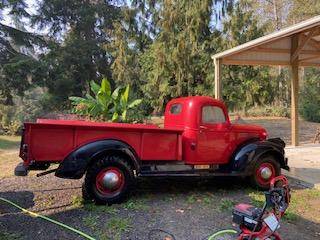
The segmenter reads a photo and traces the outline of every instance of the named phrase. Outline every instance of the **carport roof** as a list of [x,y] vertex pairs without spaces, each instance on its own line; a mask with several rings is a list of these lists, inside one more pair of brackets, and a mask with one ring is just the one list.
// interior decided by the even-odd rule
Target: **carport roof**
[[[221,64],[232,65],[290,65],[296,60],[300,66],[320,66],[320,16],[315,17],[291,26],[279,31],[267,35],[230,49],[219,53],[212,56],[212,58],[221,60]],[[292,39],[294,36],[298,36],[299,47],[292,51]]]

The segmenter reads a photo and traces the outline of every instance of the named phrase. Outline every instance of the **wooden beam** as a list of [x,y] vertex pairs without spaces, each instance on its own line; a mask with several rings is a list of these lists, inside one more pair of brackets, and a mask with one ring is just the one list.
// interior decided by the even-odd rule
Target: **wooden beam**
[[222,100],[222,96],[221,91],[222,91],[221,78],[221,60],[219,59],[214,59],[215,71],[215,98],[218,99]]
[[[252,50],[252,51],[257,52],[273,53],[281,53],[290,54],[290,49],[286,49],[272,48],[268,48],[258,47],[253,49]],[[320,51],[319,52],[320,54]]]
[[320,42],[315,40],[316,39],[311,39],[309,43],[317,49],[320,50]]
[[[299,128],[298,107],[298,103],[299,83],[299,67],[297,59],[295,59],[291,64],[292,73],[291,84],[291,142],[293,146],[298,146],[299,144]],[[297,34],[292,37],[291,44],[291,52],[293,53],[297,50],[299,38]]]
[[320,63],[305,62],[299,62],[299,66],[308,67],[312,67],[310,66],[316,67],[320,67]]
[[250,65],[257,66],[261,65],[268,66],[289,66],[290,64],[290,62],[284,61],[274,60],[270,61],[264,60],[241,60],[224,58],[223,60],[222,58],[222,63],[228,65]]
[[[292,62],[299,58],[298,57],[300,53],[303,48],[313,36],[317,29],[316,28],[312,28],[314,29],[311,29],[309,33],[307,34],[305,38],[303,38],[300,44],[299,43],[297,48],[296,48],[291,56],[291,62]],[[300,35],[302,36],[303,35],[304,37],[304,34]]]
[[[309,45],[315,49],[318,50],[320,50],[320,42],[317,41],[313,39],[310,39],[307,44],[308,45]],[[307,37],[305,35],[301,35],[301,38],[304,39]]]
[[306,61],[315,60],[315,59],[319,59],[320,57],[319,55],[315,55],[317,56],[312,56],[301,59],[299,59],[299,63]]
[[[257,52],[274,53],[281,53],[290,54],[291,52],[291,50],[290,49],[286,49],[270,48],[264,48],[261,47],[250,50],[253,52]],[[301,50],[300,54],[311,55],[320,55],[320,51],[314,50]]]

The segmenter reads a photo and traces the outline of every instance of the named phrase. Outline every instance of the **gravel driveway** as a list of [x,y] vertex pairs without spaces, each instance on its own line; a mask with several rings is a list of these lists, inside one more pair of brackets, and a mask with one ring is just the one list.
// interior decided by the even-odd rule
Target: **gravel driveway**
[[[200,240],[218,230],[232,227],[231,210],[234,204],[242,202],[255,202],[251,195],[257,193],[247,186],[246,182],[234,179],[217,179],[203,180],[195,179],[165,180],[161,179],[147,180],[139,180],[138,189],[126,203],[110,206],[96,206],[92,204],[83,205],[81,201],[81,187],[82,180],[65,180],[49,175],[40,178],[32,177],[11,177],[0,180],[0,196],[14,201],[28,209],[53,218],[81,230],[98,239],[166,239],[157,230],[153,231],[152,236],[148,236],[149,232],[154,229],[162,229],[171,233],[178,239]],[[43,220],[24,215],[12,207],[0,202],[0,231],[3,235],[1,239],[83,239],[78,236]],[[314,222],[299,217],[293,222],[283,220],[280,231],[286,239],[319,239],[320,225]],[[290,182],[294,186],[296,182]],[[296,184],[295,188],[300,188]]]

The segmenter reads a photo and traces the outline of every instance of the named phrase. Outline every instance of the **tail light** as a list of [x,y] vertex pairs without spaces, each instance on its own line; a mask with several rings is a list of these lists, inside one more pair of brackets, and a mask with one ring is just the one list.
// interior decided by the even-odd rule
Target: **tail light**
[[20,151],[19,155],[24,161],[27,157],[28,150],[28,146],[25,142],[25,128],[23,128],[22,131],[20,147]]

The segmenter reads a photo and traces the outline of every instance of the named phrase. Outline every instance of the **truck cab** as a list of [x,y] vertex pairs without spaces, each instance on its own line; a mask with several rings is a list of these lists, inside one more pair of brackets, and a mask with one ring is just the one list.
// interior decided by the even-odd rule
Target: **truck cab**
[[230,121],[226,107],[223,102],[209,97],[203,97],[198,96],[194,97],[177,98],[168,103],[165,112],[164,128],[183,128],[184,131],[182,136],[184,159],[185,163],[192,164],[227,164],[230,160],[230,154],[235,151],[239,145],[253,141],[261,141],[266,140],[267,136],[266,130],[260,126],[233,124]]
[[226,106],[222,101],[204,96],[195,96],[172,99],[165,108],[164,128],[151,124],[136,124],[63,120],[38,119],[36,123],[25,123],[21,143],[20,156],[23,161],[15,170],[16,175],[25,176],[32,170],[44,170],[53,164],[58,164],[57,168],[39,174],[39,176],[51,173],[60,178],[79,179],[85,175],[83,187],[83,191],[85,199],[91,199],[97,203],[110,204],[123,201],[134,185],[134,179],[142,177],[208,177],[229,176],[249,178],[254,186],[264,189],[269,188],[270,180],[280,174],[281,168],[289,169],[284,153],[285,143],[279,138],[267,139],[267,133],[265,129],[259,126],[243,124],[235,124],[230,122]]

